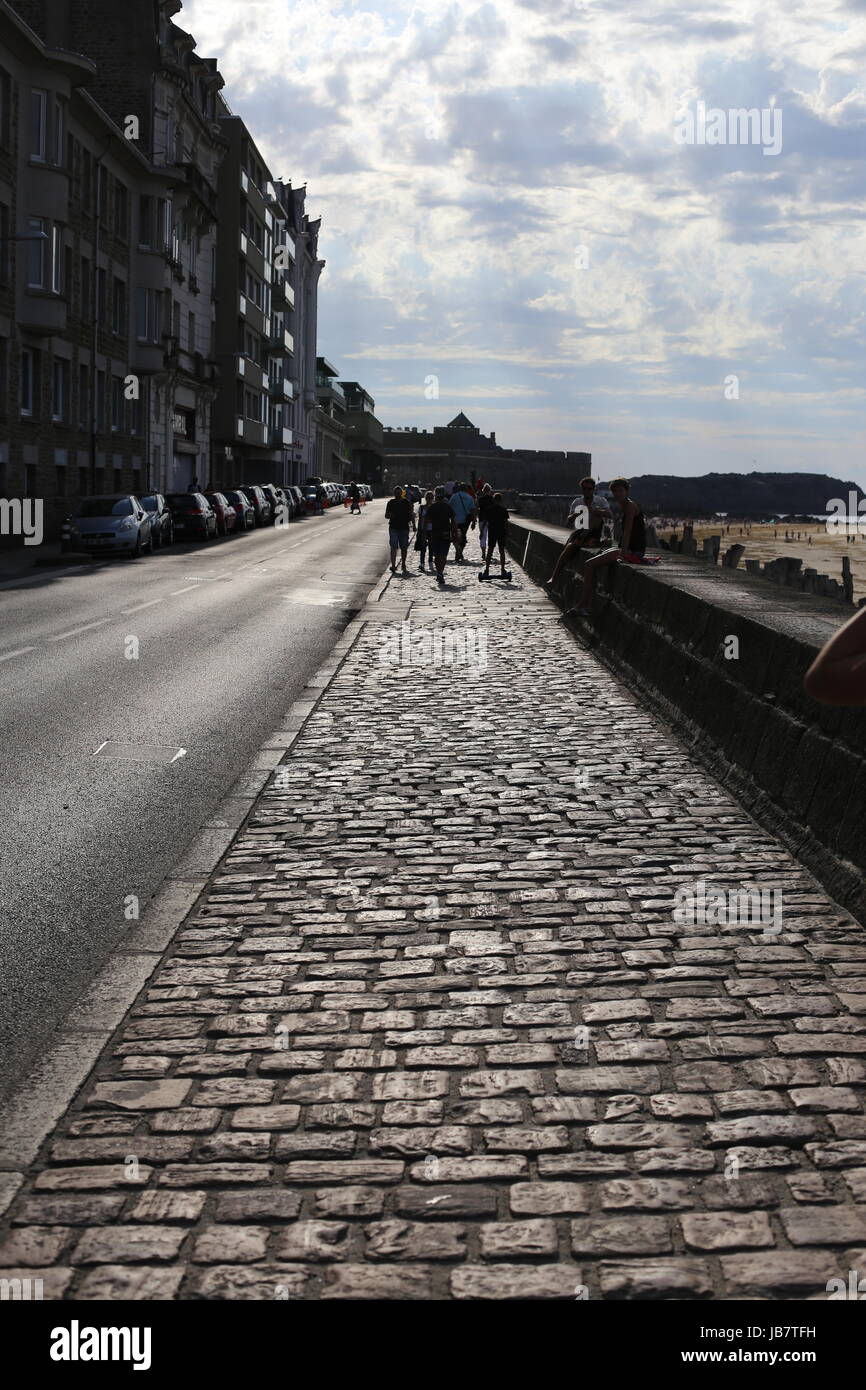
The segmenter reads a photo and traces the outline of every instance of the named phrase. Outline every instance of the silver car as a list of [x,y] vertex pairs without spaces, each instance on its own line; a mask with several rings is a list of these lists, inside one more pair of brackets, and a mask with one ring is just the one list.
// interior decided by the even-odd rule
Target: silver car
[[153,541],[151,515],[142,506],[138,498],[130,494],[114,494],[82,498],[70,522],[69,533],[69,545],[71,549],[93,552],[101,551],[127,554],[133,557],[153,551]]

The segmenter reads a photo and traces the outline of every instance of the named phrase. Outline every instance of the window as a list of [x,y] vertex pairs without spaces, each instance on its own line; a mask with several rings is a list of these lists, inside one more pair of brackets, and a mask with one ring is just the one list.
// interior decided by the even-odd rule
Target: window
[[44,89],[33,88],[31,92],[31,159],[44,162],[46,158],[47,130],[47,93]]
[[24,348],[21,354],[20,387],[20,409],[22,415],[32,417],[34,406],[34,397],[35,355],[32,349]]
[[27,283],[29,288],[42,289],[46,287],[46,256],[47,226],[46,219],[39,217],[29,217],[27,236],[34,238],[25,243],[28,251],[27,262]]
[[81,317],[86,321],[92,321],[93,306],[92,301],[92,283],[91,276],[92,268],[91,261],[86,257],[81,257]]
[[123,378],[114,376],[111,383],[111,427],[114,432],[122,431],[124,422],[124,385]]
[[98,324],[104,324],[106,312],[106,273],[105,269],[101,267],[97,269],[97,309],[96,316]]
[[63,259],[64,263],[63,273],[64,277],[63,282],[67,295],[71,299],[73,290],[72,249],[70,246],[65,246]]
[[54,106],[53,137],[52,160],[55,165],[63,167],[65,155],[65,115],[63,103],[55,99]]
[[188,312],[188,352],[193,354],[196,350],[196,329],[195,316],[194,312]]
[[10,263],[8,249],[10,244],[8,239],[10,234],[10,209],[8,205],[0,202],[0,285],[8,285],[10,280]]
[[171,334],[179,343],[180,335],[180,323],[181,307],[179,302],[173,300],[172,307],[172,315]]
[[140,195],[139,200],[139,219],[138,242],[139,246],[148,249],[152,249],[154,245],[154,199],[149,195]]
[[69,393],[70,365],[67,360],[55,356],[53,363],[53,384],[52,417],[55,422],[67,421],[69,410]]
[[127,287],[125,282],[118,277],[114,277],[113,283],[112,314],[112,327],[115,334],[122,336],[126,335],[128,323],[127,302]]
[[129,225],[129,194],[126,186],[119,181],[115,181],[114,224],[115,235],[120,239],[126,241],[128,237]]
[[10,117],[12,88],[10,74],[4,69],[0,68],[0,146],[8,150],[10,142]]
[[136,336],[138,341],[143,342],[158,343],[160,338],[159,305],[159,291],[136,287]]
[[96,427],[97,431],[102,432],[105,427],[106,393],[106,376],[104,370],[97,370],[96,375]]
[[67,477],[67,467],[60,465],[56,465],[56,482],[55,487],[57,496],[62,497],[66,497]]
[[78,410],[79,427],[86,430],[90,424],[90,379],[88,366],[81,364],[79,369]]
[[59,224],[53,223],[51,231],[51,289],[56,294],[60,294],[62,290],[62,275],[64,260],[64,250],[62,238],[62,229]]

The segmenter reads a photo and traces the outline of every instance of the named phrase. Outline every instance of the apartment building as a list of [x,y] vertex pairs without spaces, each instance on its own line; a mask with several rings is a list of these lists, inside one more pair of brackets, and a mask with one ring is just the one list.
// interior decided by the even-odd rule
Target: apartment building
[[289,482],[299,483],[317,472],[316,421],[317,417],[316,374],[318,296],[319,279],[325,264],[318,254],[319,219],[311,219],[306,212],[306,186],[294,188],[291,183],[277,180],[278,197],[286,214],[288,235],[294,246],[294,302],[292,310],[292,329],[294,341],[293,372],[294,392],[288,407],[288,421],[292,434]]
[[341,381],[339,384],[346,402],[345,426],[345,449],[350,459],[353,478],[370,484],[378,493],[382,488],[383,448],[383,426],[375,414],[375,399],[356,381]]
[[147,393],[137,329],[144,306],[137,288],[146,274],[139,249],[141,205],[163,206],[170,197],[170,185],[93,99],[94,63],[79,54],[46,44],[7,3],[0,0],[0,496],[42,498],[46,536],[55,536],[79,495],[106,490],[138,490],[146,486],[148,443]]
[[316,474],[330,481],[348,481],[352,476],[352,462],[346,451],[346,398],[338,380],[339,372],[324,356],[318,356],[316,360],[316,411],[317,459]]
[[164,193],[154,195],[147,187],[134,191],[137,261],[135,337],[147,419],[148,447],[145,471],[148,484],[162,491],[184,489],[196,476],[204,485],[211,467],[211,410],[217,387],[214,341],[218,171],[225,149],[218,119],[217,94],[224,83],[214,60],[197,55],[194,38],[173,21],[181,0],[18,0],[13,5],[49,45],[85,55],[95,64],[88,87],[95,100],[164,182]]
[[221,102],[220,124],[226,147],[218,184],[220,216],[217,274],[216,358],[222,383],[214,414],[214,479],[221,487],[244,482],[291,482],[292,432],[289,413],[295,390],[295,245],[280,192],[245,124]]

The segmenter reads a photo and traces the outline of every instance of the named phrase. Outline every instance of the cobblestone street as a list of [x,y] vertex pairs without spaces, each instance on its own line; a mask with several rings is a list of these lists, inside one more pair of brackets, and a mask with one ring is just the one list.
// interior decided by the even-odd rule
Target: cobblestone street
[[[516,568],[513,583],[478,584],[474,566],[450,567],[444,592],[427,575],[391,579],[347,633],[309,700],[286,721],[286,754],[193,914],[8,1209],[0,1251],[5,1277],[42,1277],[47,1299],[822,1299],[855,1268],[866,1273],[866,942],[863,931],[565,628],[554,605]],[[676,921],[675,894],[701,887],[781,892],[781,923]],[[438,661],[443,626],[452,630],[454,663]]]

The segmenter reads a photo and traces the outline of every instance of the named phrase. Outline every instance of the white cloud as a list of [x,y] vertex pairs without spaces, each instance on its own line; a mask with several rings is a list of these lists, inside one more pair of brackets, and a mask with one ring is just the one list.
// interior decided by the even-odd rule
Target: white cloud
[[[731,0],[704,13],[675,0],[466,0],[449,4],[434,0],[249,0],[240,16],[236,0],[189,0],[179,21],[195,33],[201,51],[218,57],[232,108],[245,118],[276,173],[308,184],[308,205],[323,216],[320,247],[328,262],[320,294],[320,348],[369,388],[386,423],[400,423],[417,389],[419,427],[433,419],[419,383],[429,371],[448,382],[448,397],[475,418],[475,402],[505,445],[600,449],[596,467],[690,472],[703,465],[777,467],[814,466],[816,417],[833,473],[865,479],[861,434],[852,426],[863,374],[866,177],[862,154],[866,124],[866,5],[832,0],[820,10],[802,0]],[[674,139],[674,115],[684,100],[727,109],[776,105],[783,114],[783,149],[772,159],[753,146],[679,146]],[[716,386],[729,371],[749,381],[734,439],[717,419]],[[643,412],[637,435],[622,429],[636,401]],[[704,438],[699,451],[680,451],[683,434]],[[791,450],[798,427],[809,447]],[[588,248],[588,264],[576,264],[577,247]]]

